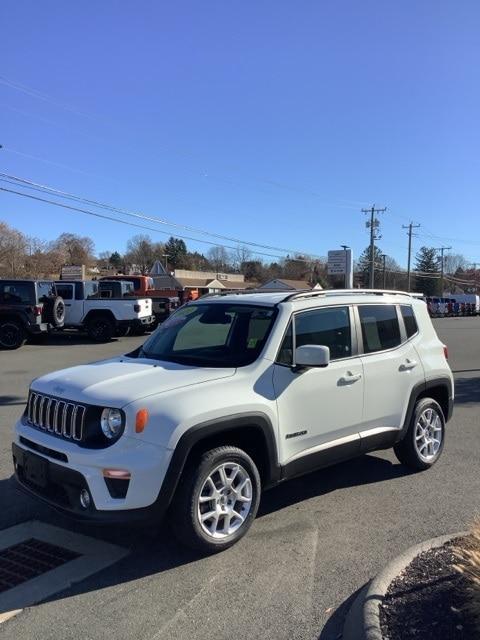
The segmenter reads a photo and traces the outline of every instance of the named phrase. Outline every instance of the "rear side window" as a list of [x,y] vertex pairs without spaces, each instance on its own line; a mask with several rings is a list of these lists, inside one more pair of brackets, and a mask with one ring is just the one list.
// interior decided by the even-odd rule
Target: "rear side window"
[[55,291],[52,282],[38,282],[37,284],[38,300],[43,303],[46,299],[55,294]]
[[400,306],[401,311],[404,322],[407,335],[407,338],[410,338],[418,332],[418,327],[412,307],[405,305]]
[[364,351],[366,353],[370,353],[397,347],[401,342],[400,329],[395,305],[366,305],[358,307],[362,331]]
[[71,300],[73,297],[73,285],[62,285],[57,283],[56,288],[57,294],[65,300]]
[[2,283],[0,281],[0,301],[7,304],[35,304],[34,287],[33,283],[18,282]]

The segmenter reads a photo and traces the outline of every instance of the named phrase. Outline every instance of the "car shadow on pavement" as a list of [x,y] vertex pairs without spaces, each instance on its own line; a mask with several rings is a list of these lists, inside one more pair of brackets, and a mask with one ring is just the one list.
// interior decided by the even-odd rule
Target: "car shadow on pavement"
[[[28,342],[33,345],[40,346],[59,346],[80,345],[89,344],[87,345],[99,344],[90,338],[87,334],[76,332],[70,333],[66,332],[58,333],[41,334],[30,338]],[[118,342],[118,337],[113,337],[110,342]]]
[[4,395],[0,395],[0,407],[3,406],[26,405],[25,404],[26,401],[24,396]]
[[475,377],[457,378],[455,380],[455,404],[475,404],[480,403],[480,376]]
[[364,455],[364,456],[317,471],[283,483],[265,492],[262,497],[258,517],[265,515],[311,498],[316,497],[344,488],[380,482],[409,475],[415,472],[400,464],[394,464],[390,461],[373,455]]

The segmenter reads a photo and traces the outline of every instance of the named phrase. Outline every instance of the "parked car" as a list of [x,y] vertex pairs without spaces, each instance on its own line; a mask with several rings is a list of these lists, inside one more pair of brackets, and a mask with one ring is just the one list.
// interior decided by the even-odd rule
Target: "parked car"
[[[453,411],[453,378],[446,357],[446,348],[437,336],[423,301],[403,292],[323,290],[312,292],[247,293],[210,296],[183,306],[133,352],[96,363],[74,367],[42,376],[32,382],[25,411],[15,426],[13,453],[16,478],[26,490],[71,514],[97,521],[131,521],[147,517],[160,518],[168,509],[177,538],[208,553],[230,547],[246,533],[256,515],[262,490],[313,470],[378,449],[393,448],[400,462],[417,471],[431,468],[443,451],[445,426]],[[428,479],[423,480],[423,490],[428,493]]]
[[160,297],[152,299],[156,308],[155,319],[155,326],[165,321],[180,305],[180,301],[178,297]]
[[137,331],[151,327],[154,320],[152,313],[152,304],[150,299],[138,299],[130,296],[132,286],[127,283],[101,284],[96,281],[73,281],[69,282],[61,280],[55,282],[57,290],[64,300],[66,309],[64,327],[86,331],[91,339],[98,342],[107,342],[116,334],[126,329]]
[[[180,305],[179,291],[172,289],[155,289],[153,277],[142,275],[137,275],[129,276],[120,274],[113,276],[105,276],[99,279],[100,282],[107,280],[111,281],[116,280],[126,281],[132,283],[134,290],[133,295],[140,297],[148,297],[152,299],[152,312],[155,317],[154,328],[169,316],[171,311]],[[170,309],[166,308],[168,307],[167,299],[170,301]]]
[[0,348],[12,350],[21,347],[29,336],[35,336],[59,329],[64,325],[65,306],[52,281],[18,280],[12,279],[10,280],[0,280]]

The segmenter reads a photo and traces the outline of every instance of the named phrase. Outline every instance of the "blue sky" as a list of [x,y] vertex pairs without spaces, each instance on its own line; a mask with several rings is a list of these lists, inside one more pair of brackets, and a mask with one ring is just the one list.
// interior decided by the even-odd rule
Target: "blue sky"
[[[324,255],[344,242],[358,254],[369,242],[362,208],[372,203],[389,208],[382,218],[381,248],[405,265],[407,241],[402,225],[412,221],[423,224],[413,246],[448,244],[471,260],[480,262],[480,103],[480,4],[475,1],[311,1],[261,0],[257,2],[194,1],[82,2],[4,0],[0,10],[2,25],[0,87],[0,170],[97,200],[242,239]],[[127,239],[139,230],[0,193],[0,218],[27,233],[51,240],[65,230],[94,237],[97,251],[125,249]],[[151,233],[159,241],[180,230],[159,226],[168,235]],[[209,246],[188,241],[189,247],[207,251]]]

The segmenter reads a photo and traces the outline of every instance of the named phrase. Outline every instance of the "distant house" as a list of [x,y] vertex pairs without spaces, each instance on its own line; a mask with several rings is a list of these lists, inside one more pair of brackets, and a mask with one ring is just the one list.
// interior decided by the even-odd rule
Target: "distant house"
[[315,290],[322,289],[322,287],[319,283],[313,286],[306,281],[300,280],[294,280],[282,278],[278,278],[269,281],[263,284],[258,288],[263,289],[294,290]]
[[[216,293],[225,290],[242,290],[255,287],[254,283],[246,282],[243,274],[223,273],[177,269],[169,275],[164,269],[161,264],[155,266],[156,273],[151,272],[156,288],[163,289],[175,289],[183,294],[183,299],[195,299],[203,295],[210,293]],[[159,275],[162,268],[165,273]]]

